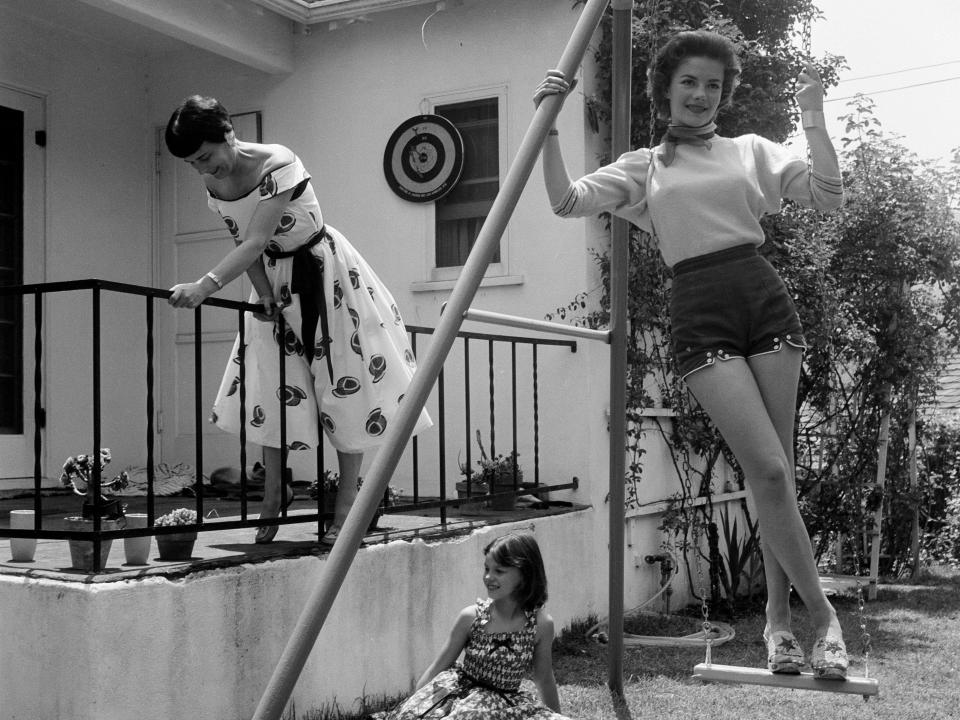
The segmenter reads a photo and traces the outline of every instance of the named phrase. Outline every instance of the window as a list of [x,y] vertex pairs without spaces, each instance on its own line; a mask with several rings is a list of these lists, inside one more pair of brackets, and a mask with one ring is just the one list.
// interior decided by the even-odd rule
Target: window
[[[459,130],[464,142],[464,165],[461,178],[453,190],[435,203],[435,263],[437,268],[463,266],[499,189],[500,146],[499,139],[499,98],[493,97],[483,99],[436,106],[435,113],[451,121]],[[491,262],[500,262],[500,249],[498,248]]]
[[[23,212],[24,112],[0,106],[0,285],[19,285],[23,283]],[[19,297],[0,298],[0,434],[21,434],[23,430],[22,302]]]

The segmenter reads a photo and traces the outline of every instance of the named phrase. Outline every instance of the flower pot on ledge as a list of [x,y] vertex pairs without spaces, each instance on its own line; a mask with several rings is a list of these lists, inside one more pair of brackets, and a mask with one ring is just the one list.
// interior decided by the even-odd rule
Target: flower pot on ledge
[[[468,514],[475,513],[483,508],[487,502],[484,497],[489,492],[486,484],[478,480],[474,480],[469,483],[469,496],[470,502],[459,504],[460,512]],[[456,483],[456,488],[459,500],[468,498],[468,481],[461,481]]]
[[[150,535],[124,538],[124,546],[126,565],[144,565],[148,564],[149,553],[152,541],[152,537]],[[148,517],[147,513],[133,513],[125,515],[127,522],[127,528],[146,528]]]
[[[71,556],[71,568],[79,570],[89,572],[94,570],[94,542],[90,540],[69,539],[68,542]],[[93,532],[93,520],[75,516],[65,518],[66,529],[73,532]],[[112,539],[101,540],[99,569],[105,568],[112,545]],[[102,531],[112,531],[124,528],[122,520],[101,519],[100,526]]]
[[194,545],[198,534],[194,531],[190,532],[167,534],[158,534],[156,538],[159,554],[159,559],[167,561],[183,561],[190,560],[193,555]]

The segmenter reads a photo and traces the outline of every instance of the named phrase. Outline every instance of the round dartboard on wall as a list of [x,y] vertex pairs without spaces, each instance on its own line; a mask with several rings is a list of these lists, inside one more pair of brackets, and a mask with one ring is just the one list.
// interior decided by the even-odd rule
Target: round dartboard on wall
[[435,201],[449,192],[459,180],[463,168],[464,156],[463,142],[458,130],[450,121],[440,115],[419,115],[404,121],[392,134],[385,148],[383,164],[387,183],[398,196],[408,201],[421,203]]

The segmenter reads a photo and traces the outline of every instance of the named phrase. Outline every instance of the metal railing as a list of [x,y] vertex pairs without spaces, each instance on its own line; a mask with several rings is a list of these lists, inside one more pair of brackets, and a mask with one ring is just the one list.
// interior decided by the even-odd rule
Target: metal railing
[[[325,466],[323,442],[316,443],[317,511],[288,516],[285,508],[280,517],[261,520],[248,518],[249,479],[247,475],[245,365],[242,349],[245,344],[244,314],[261,310],[259,305],[211,297],[193,311],[193,379],[195,436],[194,505],[198,520],[195,526],[154,527],[157,499],[155,491],[157,430],[155,426],[156,358],[156,303],[168,299],[171,291],[96,279],[0,287],[0,297],[33,296],[34,324],[33,503],[35,522],[34,530],[0,528],[0,537],[88,540],[93,542],[94,572],[99,570],[100,544],[111,539],[196,531],[202,532],[257,527],[261,525],[317,523],[319,536],[323,534],[323,523],[333,517],[325,510],[324,486]],[[89,293],[90,315],[92,458],[101,446],[103,367],[102,307],[105,292],[144,297],[144,383],[147,528],[108,530],[102,528],[101,467],[94,466],[91,478],[92,504],[92,529],[88,532],[50,529],[50,514],[44,530],[43,466],[44,326],[44,298],[54,293]],[[491,483],[486,493],[474,492],[473,475],[466,472],[466,497],[449,496],[446,460],[448,427],[446,367],[440,373],[435,391],[438,409],[436,413],[438,486],[425,488],[420,473],[424,459],[417,436],[411,439],[412,498],[382,507],[383,514],[439,509],[439,525],[447,526],[449,508],[486,499],[577,488],[577,479],[553,485],[540,482],[540,402],[539,349],[551,346],[577,352],[577,340],[526,337],[463,331],[457,333],[463,359],[461,379],[465,458],[464,468],[473,468],[472,437],[477,428],[472,419],[471,366],[472,350],[479,346],[485,351],[485,375],[487,412],[490,458],[496,455],[498,438],[505,438],[514,462],[513,489],[496,491]],[[203,365],[204,315],[213,306],[237,313],[240,426],[239,457],[240,518],[205,520],[204,455],[203,430],[205,425],[202,374]],[[519,400],[518,383],[520,372],[517,350],[521,345],[530,347],[528,386],[532,437],[533,483],[520,483],[517,468]],[[495,350],[509,349],[509,433],[498,427],[497,398],[506,393],[497,386],[504,365],[495,361]],[[285,402],[278,397],[281,414],[282,469],[286,477],[288,461]],[[415,355],[419,339],[431,337],[434,328],[406,326]],[[280,358],[280,387],[285,384],[285,351],[282,342],[277,344]],[[282,316],[278,321],[280,339],[285,335]],[[57,423],[57,417],[47,417],[48,423]]]

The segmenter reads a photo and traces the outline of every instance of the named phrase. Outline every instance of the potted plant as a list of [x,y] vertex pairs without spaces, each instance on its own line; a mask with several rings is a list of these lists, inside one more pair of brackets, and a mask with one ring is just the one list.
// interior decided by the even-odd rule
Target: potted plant
[[[499,454],[492,458],[488,457],[482,443],[481,433],[477,429],[476,436],[481,456],[477,463],[480,467],[480,472],[472,470],[461,464],[461,471],[468,479],[470,483],[471,495],[475,494],[475,489],[480,486],[495,494],[491,500],[492,509],[503,510],[513,509],[515,505],[515,495],[497,496],[496,494],[512,491],[517,487],[521,486],[523,478],[523,472],[518,463],[519,454],[513,451],[508,455]],[[458,492],[462,485],[458,482]]]
[[474,472],[460,461],[458,456],[458,463],[461,473],[465,479],[455,484],[459,500],[471,498],[472,502],[464,502],[459,505],[460,512],[468,514],[475,513],[487,505],[489,501],[484,498],[489,492],[489,486],[481,479],[479,474]]
[[[340,478],[339,474],[324,469],[323,480],[323,513],[332,515],[335,511],[336,500]],[[397,503],[400,497],[400,490],[394,486],[387,486],[380,507],[368,526],[368,531],[376,530],[383,508],[389,507]],[[318,500],[320,493],[320,484],[315,480],[310,487],[310,499]],[[357,490],[362,486],[362,478],[357,479]],[[329,524],[329,520],[325,525],[325,530]]]
[[[110,448],[101,448],[96,465],[101,474],[99,486],[100,492],[98,508],[93,484],[94,460],[90,455],[82,454],[68,457],[62,467],[60,482],[64,487],[68,487],[76,494],[84,498],[80,516],[65,517],[66,529],[77,532],[93,532],[94,518],[99,514],[101,531],[111,531],[125,527],[124,516],[125,508],[117,498],[109,498],[104,492],[120,490],[129,485],[129,476],[124,470],[111,480],[105,480],[102,476],[103,469],[112,459]],[[90,571],[94,568],[94,543],[90,541],[69,539],[72,568]],[[100,542],[99,568],[105,567],[113,541],[108,539]]]
[[[160,560],[188,560],[192,557],[194,545],[197,538],[197,533],[195,529],[177,533],[156,534],[156,538]],[[155,527],[181,527],[196,526],[198,517],[196,511],[188,508],[177,508],[157,518],[154,523]]]

